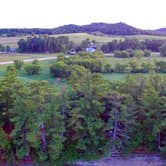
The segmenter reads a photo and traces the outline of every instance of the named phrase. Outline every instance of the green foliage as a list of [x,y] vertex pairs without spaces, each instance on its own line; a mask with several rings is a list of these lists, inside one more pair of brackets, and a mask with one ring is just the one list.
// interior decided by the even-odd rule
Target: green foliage
[[157,61],[156,64],[156,70],[157,72],[161,72],[166,73],[166,62],[162,61]]
[[59,77],[66,78],[70,76],[71,72],[71,71],[70,67],[66,64],[63,62],[65,61],[59,60],[57,61],[53,64],[51,65],[50,69],[50,73],[55,77]]
[[161,55],[165,57],[166,55],[166,44],[164,43],[160,48]]
[[14,60],[14,65],[17,70],[20,70],[21,69],[23,65],[23,61],[19,60]]
[[118,73],[122,73],[126,72],[127,65],[125,64],[117,63],[116,62],[114,71]]
[[[60,77],[66,77],[66,71],[71,71],[67,77],[67,81],[69,88],[62,86],[59,92],[45,81],[24,83],[18,81],[16,74],[16,70],[13,66],[8,67],[6,76],[0,80],[0,147],[4,158],[14,165],[18,164],[18,160],[22,160],[30,156],[34,162],[46,165],[63,165],[65,161],[69,161],[73,162],[79,159],[92,159],[105,154],[111,154],[115,152],[133,152],[141,150],[146,152],[151,151],[161,152],[165,157],[166,137],[166,80],[165,76],[161,76],[153,73],[148,78],[138,73],[134,76],[127,76],[123,81],[113,82],[106,81],[99,73],[91,72],[89,68],[70,61],[74,60],[78,62],[77,60],[92,60],[91,56],[101,60],[100,54],[96,54],[92,55],[83,53],[75,58],[68,59],[61,57],[52,65],[55,73]],[[137,60],[130,62],[130,70],[137,70]],[[138,64],[149,71],[154,68],[148,63]],[[36,61],[31,64],[38,66],[40,62]],[[121,65],[119,71],[127,71],[127,67],[121,70]],[[110,70],[110,66],[104,68]]]
[[24,67],[24,68],[27,73],[27,74],[32,75],[39,74],[39,73],[41,69],[40,64],[38,60],[35,60],[31,63],[33,64],[30,64]]

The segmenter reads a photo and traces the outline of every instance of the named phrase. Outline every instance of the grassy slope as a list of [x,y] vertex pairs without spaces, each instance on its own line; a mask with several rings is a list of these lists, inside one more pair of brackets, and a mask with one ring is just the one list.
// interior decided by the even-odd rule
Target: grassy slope
[[152,39],[153,40],[166,40],[166,36],[161,36],[147,35],[133,35],[131,36],[127,36],[127,38],[134,38],[140,40]]
[[119,40],[123,40],[124,39],[123,37],[113,36],[108,36],[106,35],[100,36],[84,33],[74,33],[72,34],[67,34],[53,35],[54,37],[63,36],[68,36],[70,40],[76,43],[81,43],[81,41],[86,39],[89,38],[90,40],[94,40],[100,43],[104,43],[109,42],[115,39]]
[[8,46],[12,47],[16,48],[17,46],[17,42],[21,39],[25,39],[29,36],[20,36],[16,37],[0,37],[0,44],[5,45],[3,46],[10,45]]
[[[122,36],[106,36],[108,35],[98,36],[85,33],[73,33],[69,34],[65,34],[55,35],[50,35],[55,37],[60,36],[68,36],[70,40],[76,43],[80,43],[81,41],[86,39],[89,38],[90,40],[94,40],[100,43],[104,43],[112,41],[114,39],[121,40],[119,39],[123,40],[125,38],[136,38],[140,40],[151,39],[166,39],[166,36],[155,36],[145,35],[141,35],[125,36],[126,37]],[[25,39],[29,36],[20,36],[18,37],[0,37],[0,44],[7,45],[8,45],[12,47],[17,47],[17,44],[18,40],[19,40],[23,38]]]

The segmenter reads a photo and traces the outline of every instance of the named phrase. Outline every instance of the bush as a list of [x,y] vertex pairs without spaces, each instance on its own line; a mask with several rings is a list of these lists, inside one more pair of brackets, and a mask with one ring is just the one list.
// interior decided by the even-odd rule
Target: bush
[[135,50],[133,54],[133,57],[140,59],[140,58],[144,57],[144,51],[140,50]]
[[152,64],[148,62],[143,62],[141,65],[141,66],[143,69],[142,68],[143,73],[149,72],[153,70],[154,68],[153,64]]
[[151,56],[151,51],[146,49],[144,51],[144,56],[147,57]]
[[19,60],[14,60],[14,65],[17,70],[20,70],[21,69],[23,65],[23,61]]
[[36,65],[40,65],[40,64],[39,60],[35,59],[36,60],[33,60],[32,64]]
[[57,77],[66,78],[70,76],[71,72],[71,70],[70,70],[68,65],[67,65],[62,61],[56,61],[55,63],[51,65],[50,69],[50,73],[55,77]]
[[125,64],[116,63],[114,71],[118,73],[124,73],[126,71],[127,65]]
[[126,51],[116,51],[114,52],[114,56],[118,58],[129,58],[130,56],[130,52],[129,54],[128,50],[124,50]]
[[144,51],[142,50],[138,50],[126,49],[128,50],[120,51],[114,51],[114,56],[118,58],[126,58],[135,57],[139,59],[140,58],[145,56],[146,57],[152,56],[151,55],[151,51],[150,51],[146,49]]
[[110,64],[105,64],[104,68],[104,72],[109,73],[113,72],[113,69]]
[[166,73],[166,62],[162,61],[158,61],[157,63],[156,61],[156,71],[159,72]]
[[160,52],[162,56],[166,56],[166,43],[162,45],[159,50],[160,50]]
[[26,72],[30,75],[32,75],[39,74],[39,73],[41,69],[40,65],[38,60],[35,60],[31,63],[33,64],[28,65],[24,68]]

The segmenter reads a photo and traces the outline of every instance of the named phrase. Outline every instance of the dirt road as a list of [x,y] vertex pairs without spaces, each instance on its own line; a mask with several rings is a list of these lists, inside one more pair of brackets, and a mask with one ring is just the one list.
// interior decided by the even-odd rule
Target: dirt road
[[74,166],[166,166],[166,162],[161,159],[160,156],[156,155],[144,155],[140,156],[138,155],[134,155],[136,156],[132,156],[125,158],[117,157],[107,158],[100,160],[99,160],[95,162],[79,162]]

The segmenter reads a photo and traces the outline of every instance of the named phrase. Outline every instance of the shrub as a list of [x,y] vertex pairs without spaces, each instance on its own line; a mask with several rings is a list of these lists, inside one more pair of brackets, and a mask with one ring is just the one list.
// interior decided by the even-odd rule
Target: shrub
[[148,62],[143,62],[141,65],[142,69],[143,68],[142,72],[143,70],[143,73],[145,73],[153,70],[154,68],[153,64],[152,64]]
[[144,56],[147,57],[151,56],[151,51],[146,49],[144,51]]
[[36,60],[33,60],[32,64],[36,65],[40,65],[40,64],[39,60],[35,59]]
[[158,61],[157,63],[156,61],[156,70],[157,72],[161,72],[166,73],[166,62],[162,61]]
[[160,50],[160,52],[162,56],[166,56],[166,43],[162,45],[159,50]]
[[14,60],[14,65],[17,70],[20,70],[21,69],[23,65],[23,61],[19,60]]
[[140,50],[135,50],[133,54],[133,57],[140,59],[140,58],[144,57],[144,51]]
[[126,71],[127,65],[125,64],[116,63],[114,71],[118,73],[124,73]]
[[114,52],[114,56],[118,58],[129,58],[130,57],[130,53],[126,50],[124,51],[116,51]]
[[38,60],[35,60],[31,63],[33,64],[28,65],[24,68],[26,72],[30,75],[39,74],[39,73],[41,69],[40,65]]
[[66,78],[70,76],[71,72],[71,70],[70,70],[68,65],[67,65],[62,61],[59,61],[55,62],[55,63],[51,65],[50,69],[50,73],[55,77],[57,77]]
[[110,64],[105,64],[104,68],[104,72],[109,73],[113,72],[113,70]]

